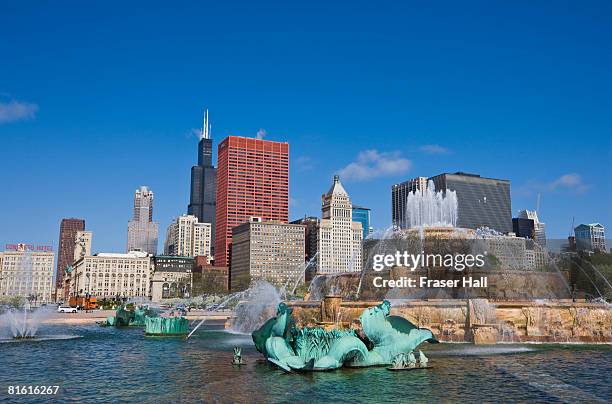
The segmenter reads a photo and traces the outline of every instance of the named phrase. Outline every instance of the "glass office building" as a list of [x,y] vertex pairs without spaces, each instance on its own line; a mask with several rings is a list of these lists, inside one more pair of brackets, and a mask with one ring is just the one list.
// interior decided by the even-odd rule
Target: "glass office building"
[[353,205],[352,210],[352,218],[354,222],[360,222],[362,225],[363,237],[364,241],[371,232],[370,222],[371,216],[371,211],[369,208]]

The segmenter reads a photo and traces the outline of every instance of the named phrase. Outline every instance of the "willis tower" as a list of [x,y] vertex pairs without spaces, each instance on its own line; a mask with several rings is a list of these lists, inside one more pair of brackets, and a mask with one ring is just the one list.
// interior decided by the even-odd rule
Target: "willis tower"
[[216,169],[213,165],[212,160],[212,140],[210,137],[210,125],[208,119],[208,109],[205,113],[201,137],[198,146],[198,165],[191,167],[191,183],[190,202],[188,206],[188,214],[196,216],[200,223],[210,223],[212,231],[212,244],[214,247],[215,233],[215,221],[216,213],[215,209],[216,187]]

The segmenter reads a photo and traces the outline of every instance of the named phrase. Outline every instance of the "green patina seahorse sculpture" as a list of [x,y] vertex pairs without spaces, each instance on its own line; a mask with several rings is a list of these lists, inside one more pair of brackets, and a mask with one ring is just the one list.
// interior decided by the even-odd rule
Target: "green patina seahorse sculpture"
[[128,310],[126,305],[120,305],[116,310],[115,315],[107,317],[106,321],[101,325],[106,326],[115,326],[119,327],[136,326],[145,326],[145,317],[157,317],[158,313],[150,308],[151,307],[141,305],[136,307],[132,310]]
[[367,355],[367,349],[364,343],[355,336],[347,335],[336,338],[330,346],[329,350],[321,358],[313,357],[306,361],[296,354],[290,343],[294,341],[291,334],[291,330],[294,326],[291,316],[292,309],[283,303],[279,303],[276,317],[267,321],[261,328],[252,334],[253,340],[258,351],[264,354],[268,360],[287,371],[292,369],[317,370],[332,369],[341,367],[344,361],[352,358],[356,355]]
[[360,316],[360,320],[363,331],[369,340],[373,343],[374,347],[363,360],[357,359],[347,365],[352,366],[363,366],[386,365],[391,364],[394,357],[402,353],[409,354],[419,345],[425,341],[436,343],[438,342],[429,329],[425,329],[419,328],[404,318],[399,316],[390,316],[390,303],[386,300],[380,305],[366,309]]
[[390,304],[387,300],[382,304],[365,310],[360,317],[364,334],[374,347],[370,352],[363,341],[351,330],[337,330],[327,331],[316,328],[297,329],[291,317],[292,309],[283,303],[279,304],[276,317],[268,320],[261,328],[251,334],[256,347],[268,360],[285,370],[322,370],[335,369],[345,365],[358,367],[389,364],[400,354],[410,354],[422,341],[437,342],[430,330],[420,329],[402,317],[389,316]]

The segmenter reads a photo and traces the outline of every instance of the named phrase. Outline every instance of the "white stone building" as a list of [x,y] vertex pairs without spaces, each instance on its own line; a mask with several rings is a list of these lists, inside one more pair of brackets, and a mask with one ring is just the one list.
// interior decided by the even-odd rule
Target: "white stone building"
[[211,257],[212,236],[210,223],[199,223],[197,217],[193,215],[182,215],[169,225],[164,246],[164,254],[169,255],[190,257],[201,256]]
[[0,297],[7,297],[20,296],[31,299],[35,304],[52,301],[52,295],[54,291],[53,281],[54,263],[54,253],[49,251],[27,251],[23,249],[13,251],[8,251],[0,252]]
[[83,296],[87,294],[99,298],[119,298],[146,297],[150,296],[150,284],[152,268],[150,255],[144,252],[133,251],[128,253],[101,253],[91,256],[85,256],[74,263],[71,277],[70,296]]
[[334,176],[334,181],[329,191],[322,196],[322,218],[320,222],[317,237],[317,249],[318,253],[317,264],[317,273],[324,274],[346,272],[360,272],[362,268],[362,226],[360,222],[352,222],[352,204],[348,195],[342,185],[338,176]]

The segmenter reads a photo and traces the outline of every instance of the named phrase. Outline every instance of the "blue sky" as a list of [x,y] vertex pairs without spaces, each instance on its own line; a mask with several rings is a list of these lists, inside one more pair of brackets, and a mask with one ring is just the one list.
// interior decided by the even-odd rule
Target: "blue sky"
[[196,159],[196,128],[200,127],[203,106],[210,109],[213,137],[217,142],[227,135],[253,136],[263,128],[267,139],[290,142],[291,155],[290,217],[320,214],[320,194],[328,189],[333,174],[339,172],[354,202],[372,208],[374,226],[383,227],[390,223],[390,185],[405,179],[461,170],[512,181],[512,209],[535,208],[537,193],[541,193],[540,218],[547,223],[549,237],[567,237],[574,216],[576,223],[597,221],[611,227],[612,88],[611,7],[608,2],[515,2],[505,5],[488,2],[439,2],[426,5],[410,2],[202,2],[173,6],[166,2],[70,2],[55,3],[23,1],[0,4],[0,167],[4,175],[0,200],[0,244],[23,241],[57,244],[61,217],[83,217],[94,234],[94,251],[123,251],[134,189],[147,184],[155,193],[155,217],[160,223],[160,237],[172,218],[186,211],[189,195],[189,172]]

